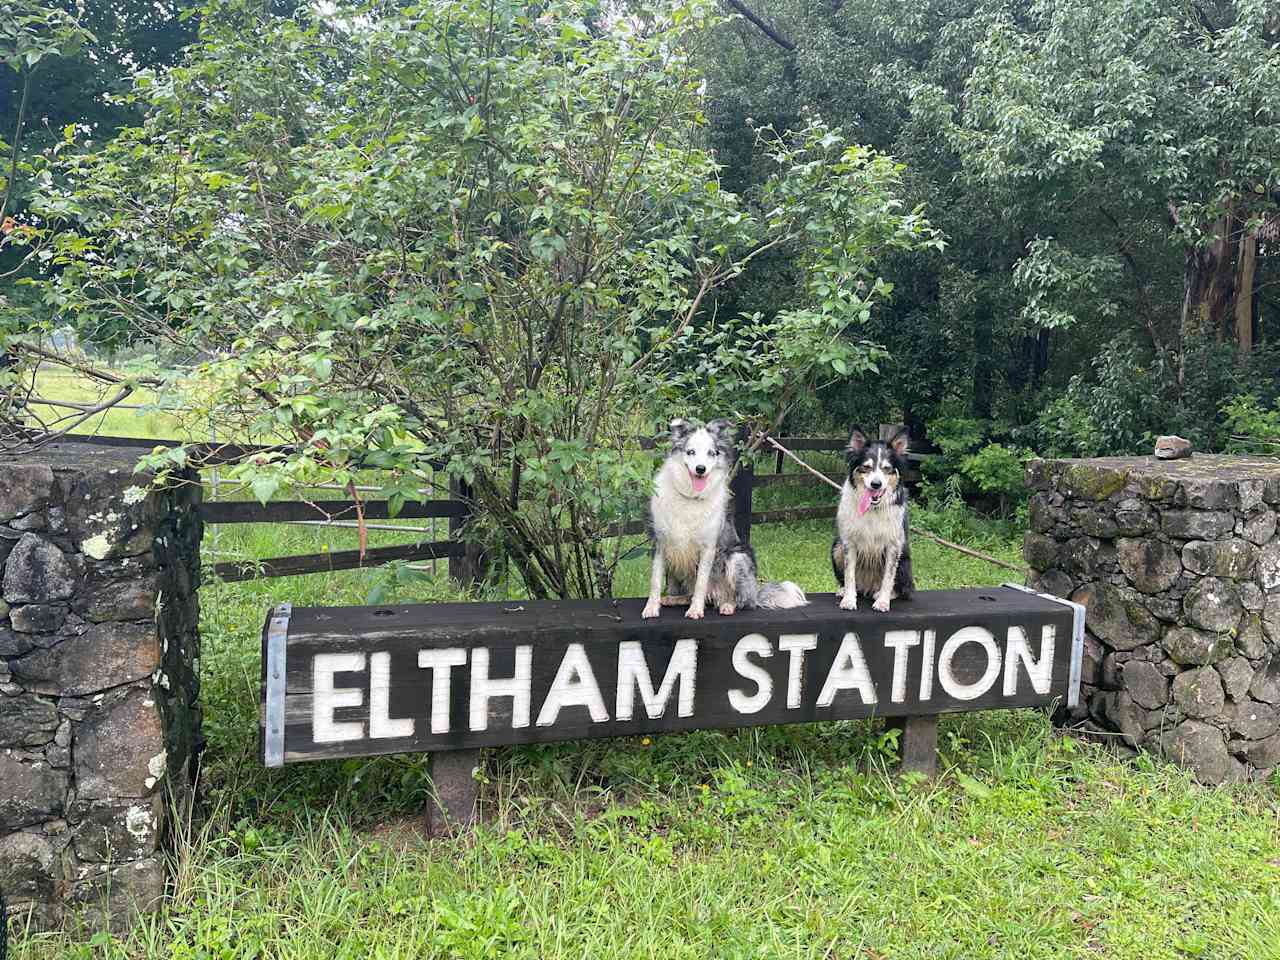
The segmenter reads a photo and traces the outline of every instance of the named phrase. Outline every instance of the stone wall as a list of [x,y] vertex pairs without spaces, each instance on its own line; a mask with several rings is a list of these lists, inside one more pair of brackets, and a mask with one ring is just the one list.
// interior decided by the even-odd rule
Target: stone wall
[[189,807],[199,742],[197,598],[200,525],[195,509],[201,490],[192,473],[163,491],[151,490],[150,477],[133,473],[137,452],[65,442],[0,462],[0,881],[11,915],[42,928],[80,917],[94,925],[127,923],[132,907],[149,908],[162,896],[165,879],[162,849],[173,814]]
[[1026,471],[1031,490],[1030,527],[1023,547],[1031,586],[1087,605],[1081,705],[1059,720],[1187,764],[1204,783],[1267,777],[1280,763],[1280,540],[1277,536],[1277,508],[1280,504],[1280,459],[1198,455],[1166,462],[1151,457],[1032,461]]

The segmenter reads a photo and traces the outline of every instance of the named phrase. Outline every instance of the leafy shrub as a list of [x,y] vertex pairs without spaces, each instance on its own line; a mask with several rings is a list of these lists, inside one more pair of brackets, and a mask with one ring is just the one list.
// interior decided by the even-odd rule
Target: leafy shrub
[[1010,430],[1000,422],[966,417],[947,417],[929,423],[929,438],[940,449],[940,455],[925,462],[923,469],[925,498],[935,504],[953,501],[960,495],[970,500],[981,500],[996,508],[1001,516],[1008,516],[1010,501],[1021,498],[1023,491],[1023,461],[1034,455],[1033,451],[1004,444]]
[[[1268,409],[1254,394],[1242,394],[1230,399],[1222,408],[1228,433],[1226,448],[1231,452],[1250,453],[1272,455],[1280,454],[1280,403],[1274,403],[1273,409]],[[1237,437],[1249,439],[1233,439]]]

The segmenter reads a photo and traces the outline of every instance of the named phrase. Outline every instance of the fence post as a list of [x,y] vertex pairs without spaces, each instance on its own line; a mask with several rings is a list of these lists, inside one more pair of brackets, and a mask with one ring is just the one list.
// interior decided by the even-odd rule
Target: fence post
[[471,500],[473,493],[472,487],[460,478],[451,478],[449,484],[451,498],[466,503],[466,511],[462,516],[449,518],[449,539],[461,545],[462,549],[457,554],[451,553],[449,560],[449,576],[465,587],[470,588],[481,584],[486,577],[487,557],[479,547],[473,544],[465,543],[462,539],[462,532],[474,516],[474,508]]
[[753,490],[754,486],[754,468],[750,462],[744,461],[731,483],[731,490],[734,500],[734,523],[740,540],[746,545],[750,545]]

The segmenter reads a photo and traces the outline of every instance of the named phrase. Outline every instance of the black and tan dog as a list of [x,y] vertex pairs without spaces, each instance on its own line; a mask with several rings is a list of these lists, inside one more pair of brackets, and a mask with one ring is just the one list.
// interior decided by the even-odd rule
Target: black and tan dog
[[904,429],[888,441],[869,442],[862,431],[854,429],[847,447],[848,469],[836,518],[837,533],[831,549],[832,562],[842,609],[855,610],[859,593],[872,597],[874,610],[886,612],[894,598],[908,599],[914,589],[908,531],[907,490],[902,478],[907,466],[906,455],[909,437]]

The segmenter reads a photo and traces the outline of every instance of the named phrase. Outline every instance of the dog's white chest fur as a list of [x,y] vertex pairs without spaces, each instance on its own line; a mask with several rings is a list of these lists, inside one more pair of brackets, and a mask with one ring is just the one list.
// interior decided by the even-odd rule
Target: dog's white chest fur
[[846,563],[854,566],[856,585],[860,593],[874,593],[879,589],[886,554],[891,547],[900,547],[903,539],[903,506],[887,502],[869,509],[859,517],[857,510],[858,494],[846,479],[837,513],[838,531],[846,551]]
[[692,498],[684,496],[676,490],[668,471],[665,467],[657,476],[651,506],[655,537],[670,571],[678,577],[691,582],[702,552],[716,543],[726,516],[729,494],[726,485],[720,483],[704,497]]

